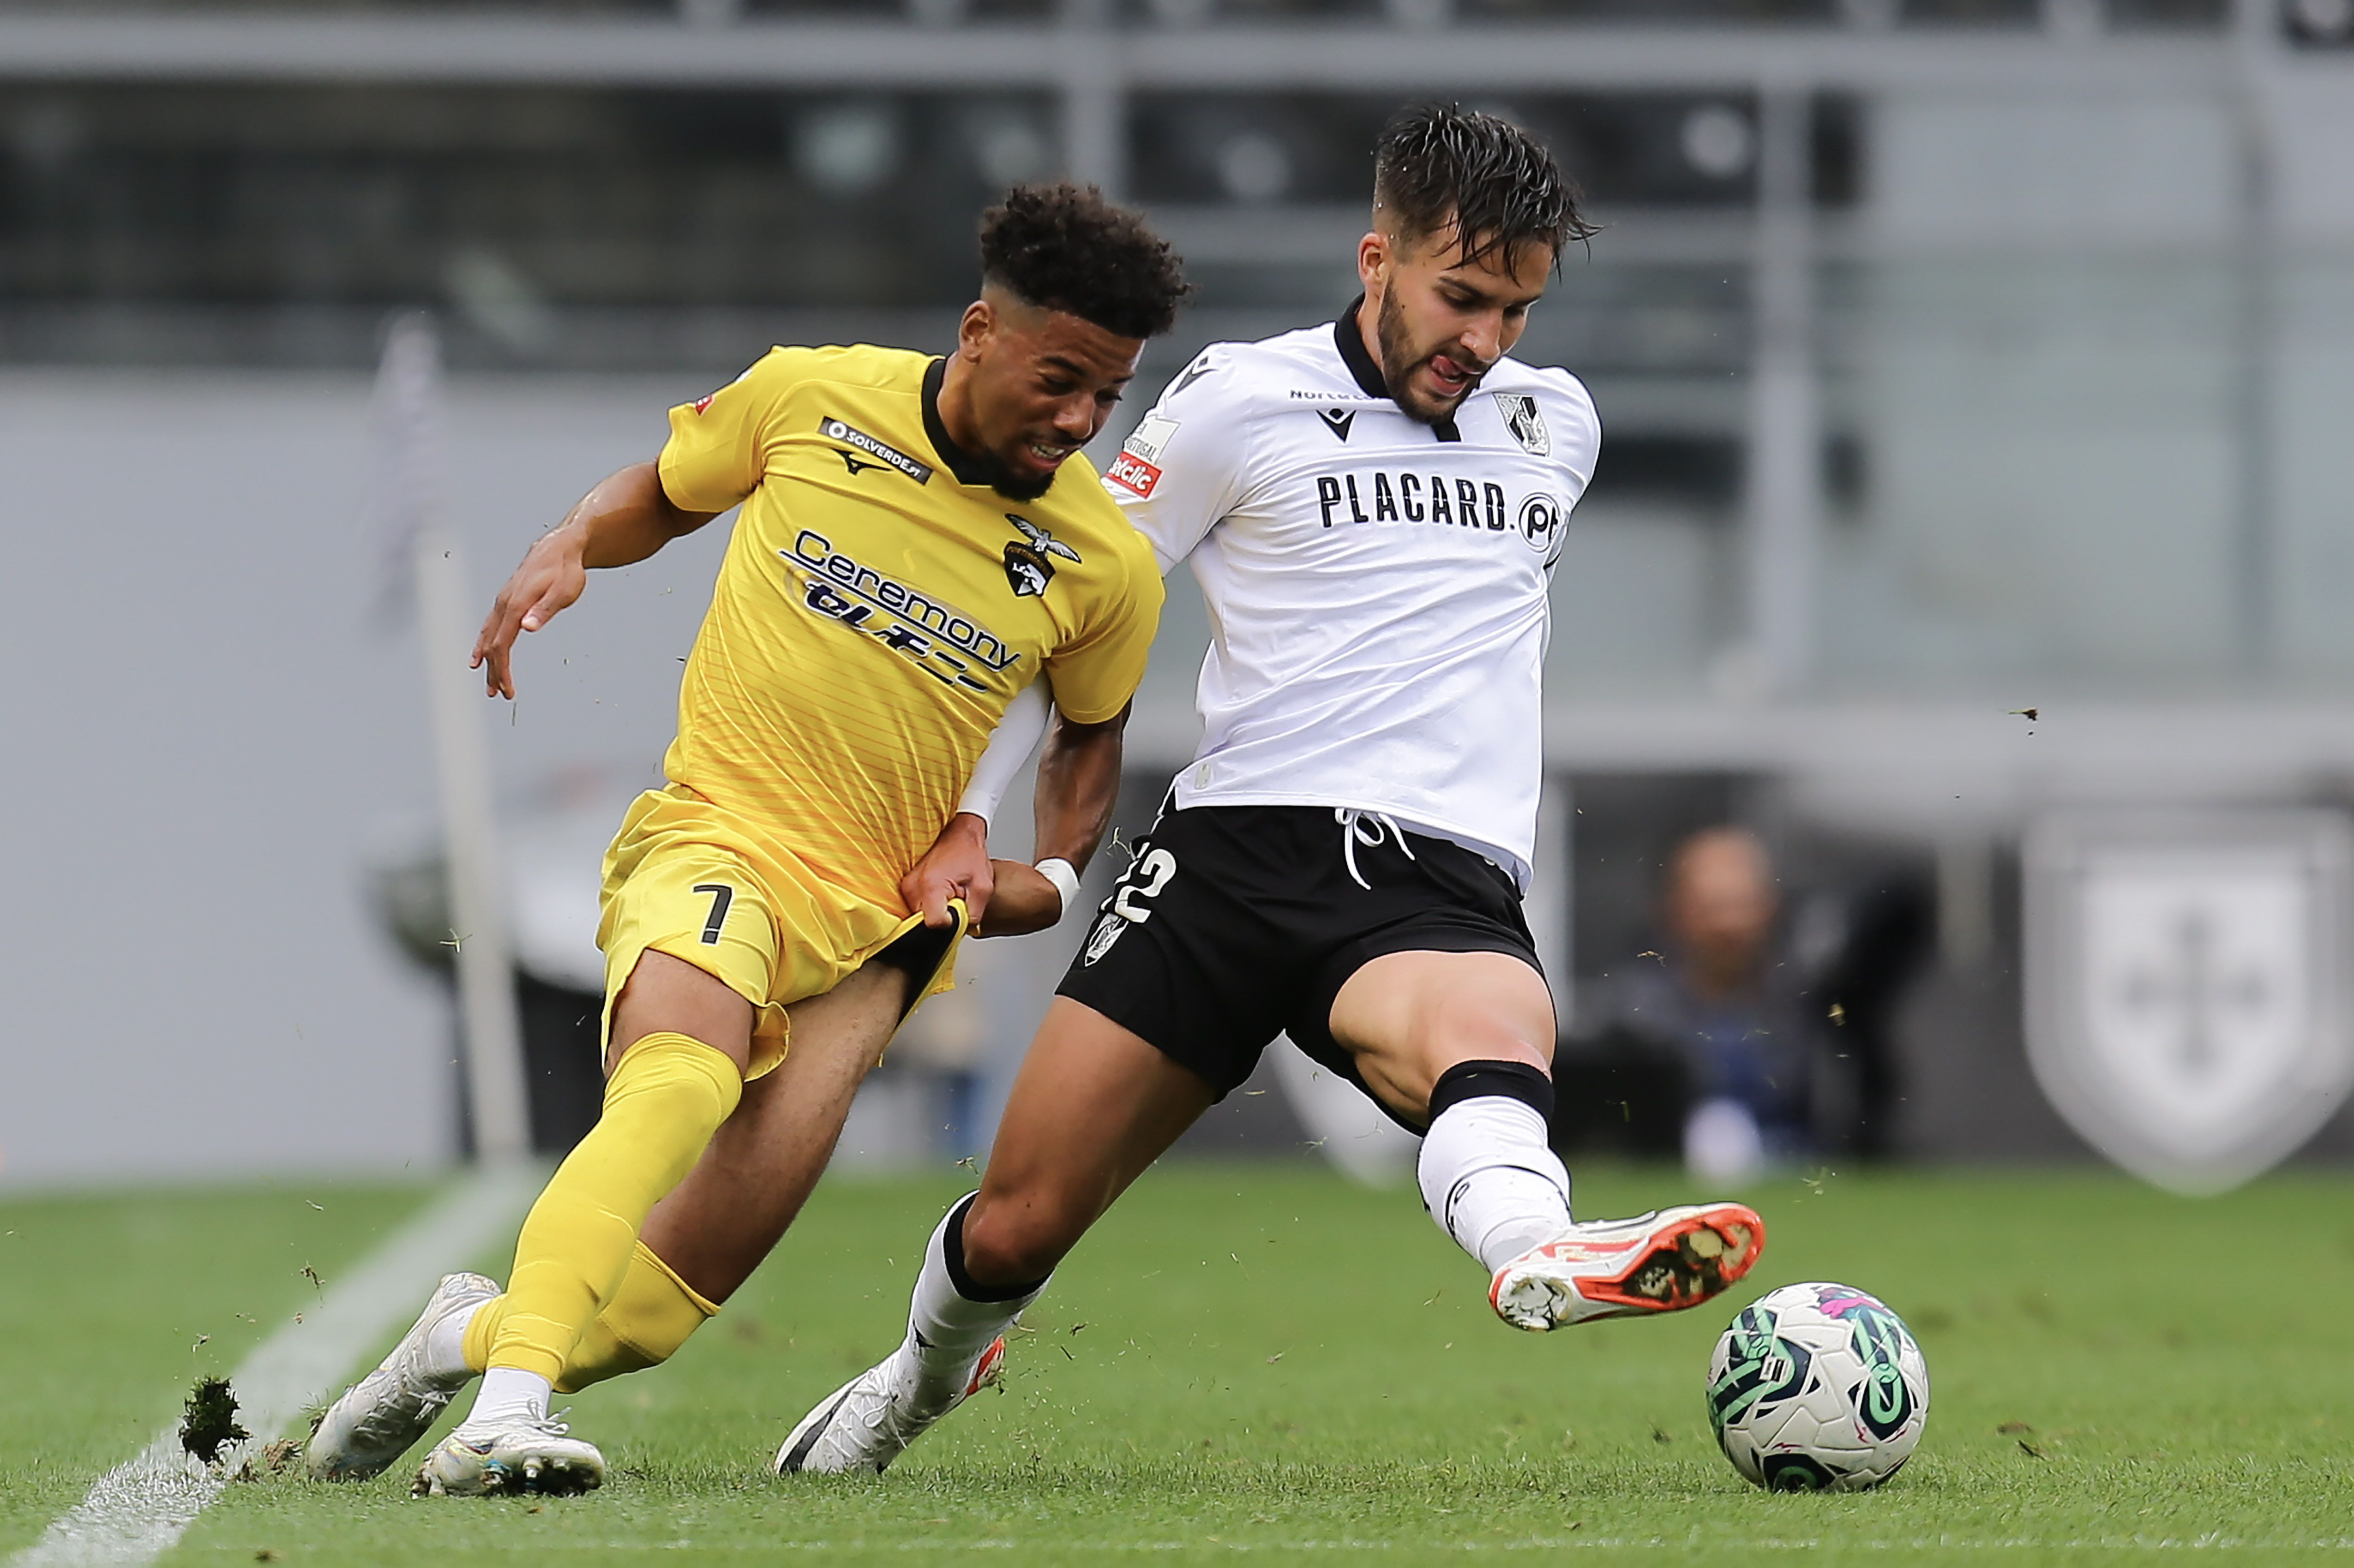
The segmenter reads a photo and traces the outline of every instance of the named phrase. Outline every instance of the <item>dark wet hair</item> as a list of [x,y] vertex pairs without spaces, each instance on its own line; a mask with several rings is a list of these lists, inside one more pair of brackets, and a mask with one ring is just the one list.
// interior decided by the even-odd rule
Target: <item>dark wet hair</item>
[[1385,125],[1375,145],[1375,207],[1390,214],[1400,238],[1411,243],[1456,225],[1463,265],[1501,249],[1508,258],[1523,244],[1546,246],[1556,260],[1569,243],[1586,239],[1598,230],[1578,210],[1579,193],[1543,144],[1528,132],[1500,118],[1447,104],[1422,104],[1402,111]]
[[1173,325],[1177,306],[1193,289],[1182,277],[1181,259],[1135,213],[1107,201],[1096,187],[1063,184],[1013,187],[1002,204],[985,212],[979,227],[983,278],[1031,304],[1073,314],[1119,336],[1143,339],[1164,334]]

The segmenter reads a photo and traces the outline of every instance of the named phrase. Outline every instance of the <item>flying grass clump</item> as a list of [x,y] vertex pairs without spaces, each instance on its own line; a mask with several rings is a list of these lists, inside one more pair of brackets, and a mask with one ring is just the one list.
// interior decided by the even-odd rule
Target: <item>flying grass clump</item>
[[239,1404],[228,1379],[204,1376],[197,1381],[186,1401],[179,1435],[184,1449],[208,1466],[218,1462],[221,1448],[230,1444],[248,1439],[251,1435],[235,1421]]

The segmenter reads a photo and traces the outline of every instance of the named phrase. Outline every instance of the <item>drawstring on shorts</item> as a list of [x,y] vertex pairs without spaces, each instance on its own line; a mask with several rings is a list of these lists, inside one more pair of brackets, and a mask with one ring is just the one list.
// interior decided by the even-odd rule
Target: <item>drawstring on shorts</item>
[[1354,851],[1361,843],[1370,848],[1394,842],[1410,862],[1416,858],[1406,840],[1405,832],[1394,819],[1384,813],[1341,807],[1334,811],[1335,820],[1341,825],[1345,864],[1351,876],[1360,886],[1371,891],[1371,886],[1357,867]]

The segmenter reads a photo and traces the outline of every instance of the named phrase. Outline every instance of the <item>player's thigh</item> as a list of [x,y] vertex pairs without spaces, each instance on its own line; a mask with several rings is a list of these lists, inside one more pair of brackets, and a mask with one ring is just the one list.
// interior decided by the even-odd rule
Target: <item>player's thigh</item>
[[797,1216],[830,1160],[856,1091],[886,1046],[918,981],[904,969],[874,960],[825,993],[790,1006],[791,1048],[775,1071],[748,1082],[741,1102],[684,1182],[654,1208],[642,1234],[648,1246],[697,1291],[713,1301],[725,1301],[766,1257]]
[[751,1076],[772,1066],[782,1052],[783,1010],[771,1004],[785,948],[783,916],[773,892],[735,849],[680,834],[664,834],[632,842],[625,825],[626,853],[610,854],[599,939],[607,959],[606,1060],[609,1071],[637,1041],[655,1033],[680,1033],[724,1052]]
[[1022,1065],[994,1139],[980,1196],[967,1217],[964,1238],[968,1260],[977,1277],[1034,1278],[1047,1272],[1143,1171],[1207,1109],[1216,1097],[1210,1083],[1140,1036],[1081,1002],[1057,996]]
[[1552,997],[1542,975],[1524,959],[1509,952],[1409,950],[1382,954],[1361,965],[1340,988],[1331,1005],[1329,1026],[1334,1041],[1350,1054],[1370,1090],[1394,1111],[1418,1122],[1426,1112],[1431,1088],[1447,1069],[1467,1060],[1520,1061],[1549,1072],[1556,1033]]
[[790,1005],[790,1047],[776,1070],[748,1084],[739,1107],[716,1136],[711,1150],[720,1162],[743,1172],[752,1181],[773,1187],[769,1202],[785,1196],[785,1189],[812,1181],[829,1157],[855,1093],[883,1054],[905,1012],[916,981],[904,970],[873,960],[824,993]]
[[[1318,945],[1277,914],[1297,895],[1301,835],[1282,812],[1249,807],[1166,811],[1142,841],[1056,991],[1197,1075],[1221,1098],[1245,1083],[1299,1000],[1302,978],[1314,972]],[[1329,850],[1331,834],[1313,833],[1315,850]]]

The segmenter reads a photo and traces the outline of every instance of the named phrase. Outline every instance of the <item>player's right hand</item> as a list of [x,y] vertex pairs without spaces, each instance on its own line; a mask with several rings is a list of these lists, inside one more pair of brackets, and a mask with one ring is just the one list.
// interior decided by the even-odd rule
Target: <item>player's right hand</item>
[[975,814],[960,812],[952,818],[929,849],[903,877],[899,888],[910,912],[921,916],[927,927],[942,929],[951,922],[949,901],[961,898],[971,921],[978,927],[986,915],[995,883],[994,864],[987,854],[988,822]]
[[499,593],[478,637],[469,667],[484,669],[487,695],[514,698],[511,664],[511,650],[520,632],[539,630],[557,614],[575,602],[584,589],[586,577],[580,541],[569,526],[550,531],[535,543]]

